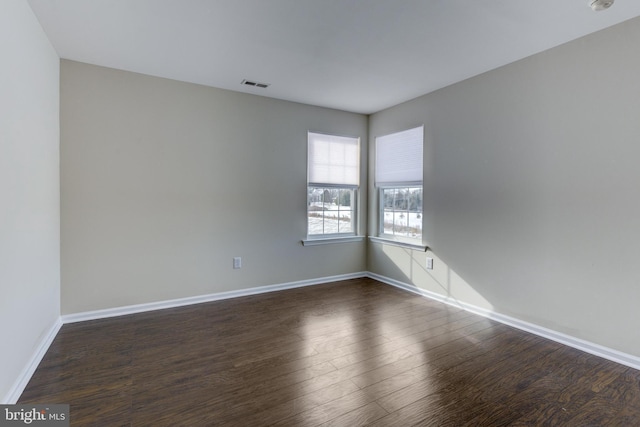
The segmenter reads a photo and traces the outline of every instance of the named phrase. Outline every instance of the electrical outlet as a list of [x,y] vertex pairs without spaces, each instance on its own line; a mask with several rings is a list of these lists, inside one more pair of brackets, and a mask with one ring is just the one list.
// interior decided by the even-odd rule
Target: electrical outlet
[[236,269],[240,269],[242,266],[242,258],[240,257],[234,257],[233,260],[233,268]]
[[433,258],[427,257],[426,260],[426,268],[430,270],[433,269]]

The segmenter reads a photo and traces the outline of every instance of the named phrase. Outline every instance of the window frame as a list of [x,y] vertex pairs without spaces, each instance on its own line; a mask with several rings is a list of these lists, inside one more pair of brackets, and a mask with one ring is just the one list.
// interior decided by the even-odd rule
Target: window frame
[[[343,242],[352,241],[359,241],[364,238],[358,235],[359,198],[361,166],[361,138],[352,136],[334,134],[323,132],[307,131],[307,186],[306,231],[306,239],[302,241],[303,245],[315,245],[325,243]],[[344,184],[336,183],[314,182],[309,180],[310,170],[309,159],[309,142],[311,134],[318,135],[326,135],[327,137],[346,138],[354,140],[357,148],[357,170],[358,184]],[[311,202],[309,200],[310,188],[346,190],[352,191],[352,196],[350,201],[351,205],[350,209],[351,213],[351,231],[345,232],[329,233],[325,233],[323,228],[323,233],[310,234],[309,218]],[[338,230],[340,220],[338,218]],[[323,225],[325,220],[323,215]]]
[[[397,134],[406,133],[409,138],[411,132],[420,129],[421,137],[420,153],[424,156],[424,125],[420,125],[375,137],[375,154],[376,158],[374,176],[374,187],[378,206],[377,235],[370,238],[373,242],[394,242],[404,246],[427,250],[423,243],[425,238],[424,231],[424,159],[420,159],[422,172],[419,180],[405,180],[378,182],[379,176],[378,176],[380,164],[379,151],[379,143],[381,138],[391,137],[390,144],[394,145],[393,136]],[[420,235],[416,237],[385,233],[384,222],[385,222],[384,191],[391,189],[402,189],[417,188],[418,186],[422,192],[420,211],[421,218]],[[389,173],[386,167],[385,172]]]
[[[423,223],[422,219],[424,216],[424,188],[422,182],[399,182],[397,183],[377,186],[377,193],[379,209],[378,210],[379,219],[378,224],[378,233],[379,238],[401,241],[414,244],[423,240]],[[385,232],[385,218],[384,191],[392,189],[396,190],[403,189],[408,190],[412,188],[420,188],[422,195],[420,203],[420,210],[417,212],[421,219],[420,230],[420,235],[415,237],[393,233],[391,234]],[[410,210],[406,209],[407,215],[410,215]]]
[[[309,210],[310,204],[308,199],[307,202],[307,239],[312,240],[327,238],[329,239],[341,237],[349,237],[357,235],[357,210],[358,186],[354,185],[324,184],[307,183],[307,194],[309,194],[309,189],[311,188],[345,190],[352,191],[351,204],[350,210],[351,214],[351,232],[324,233],[310,234],[309,225],[309,215],[312,211]],[[338,218],[338,230],[339,228],[340,220]],[[323,225],[325,220],[324,215],[323,216]],[[327,212],[323,210],[322,212]]]

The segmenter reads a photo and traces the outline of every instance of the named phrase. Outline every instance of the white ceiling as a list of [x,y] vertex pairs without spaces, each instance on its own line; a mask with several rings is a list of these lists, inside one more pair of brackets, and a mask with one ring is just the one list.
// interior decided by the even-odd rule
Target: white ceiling
[[[640,15],[640,0],[619,0],[608,10],[594,13],[586,0],[193,0],[28,0],[57,52],[61,58],[237,91],[361,113],[372,113]],[[272,84],[266,90],[241,85],[243,78]]]

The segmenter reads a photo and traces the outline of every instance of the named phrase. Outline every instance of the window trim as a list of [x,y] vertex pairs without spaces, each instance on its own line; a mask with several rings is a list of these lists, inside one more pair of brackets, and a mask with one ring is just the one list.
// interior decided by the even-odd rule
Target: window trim
[[360,242],[364,240],[364,236],[356,235],[350,236],[328,237],[305,239],[301,241],[303,246],[313,246],[329,244],[340,243]]
[[388,245],[411,249],[413,250],[425,252],[429,249],[428,245],[422,243],[418,245],[415,241],[413,242],[407,242],[399,240],[391,239],[385,237],[373,236],[369,236],[369,241],[375,243]]

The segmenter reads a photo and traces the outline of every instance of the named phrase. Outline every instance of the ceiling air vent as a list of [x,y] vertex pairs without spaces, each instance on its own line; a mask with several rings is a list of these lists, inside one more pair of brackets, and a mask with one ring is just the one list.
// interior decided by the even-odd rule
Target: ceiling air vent
[[242,81],[241,84],[254,87],[263,88],[267,88],[271,84],[261,83],[258,82],[247,80],[246,79]]

